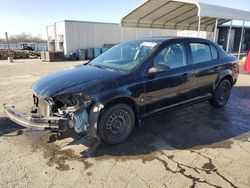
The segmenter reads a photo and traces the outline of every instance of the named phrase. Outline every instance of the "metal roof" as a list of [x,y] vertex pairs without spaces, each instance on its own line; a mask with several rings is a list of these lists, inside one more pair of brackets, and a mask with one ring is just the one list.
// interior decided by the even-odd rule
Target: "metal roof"
[[232,20],[239,20],[250,21],[250,12],[234,9],[218,6],[201,3],[195,1],[185,0],[148,0],[142,4],[123,17],[121,21],[121,26],[126,27],[156,28],[169,29],[194,30],[198,30],[199,15],[201,24],[200,31],[211,31],[214,29],[216,20],[218,17],[218,25],[225,23]]

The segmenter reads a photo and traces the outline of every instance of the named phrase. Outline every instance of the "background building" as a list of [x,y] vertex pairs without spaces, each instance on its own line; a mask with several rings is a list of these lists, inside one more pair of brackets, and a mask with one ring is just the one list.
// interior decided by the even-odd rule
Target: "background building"
[[[197,31],[185,30],[152,29],[150,28],[139,28],[121,27],[120,24],[112,23],[89,22],[83,21],[64,20],[64,21],[57,22],[53,25],[47,27],[48,51],[63,51],[67,59],[70,55],[70,53],[74,53],[81,49],[96,48],[102,48],[105,46],[113,45],[125,40],[147,37],[151,37],[164,36],[169,37],[182,36],[197,37]],[[241,26],[233,25],[232,28],[230,38],[229,52],[238,52],[241,33]],[[227,38],[230,26],[229,24],[224,24],[218,27],[219,32],[217,32],[216,40],[226,51],[227,42]],[[250,27],[246,25],[244,32],[244,39],[242,48],[242,52],[247,52],[250,48]],[[213,32],[206,32],[201,32],[201,37],[213,40]]]
[[[228,51],[234,53],[238,52],[239,48],[240,40],[241,38],[242,26],[236,25],[232,25],[232,27],[229,42],[229,47]],[[226,50],[227,44],[228,34],[229,36],[230,25],[222,25],[218,27],[219,30],[217,43],[221,46]],[[250,26],[245,26],[243,33],[243,38],[244,36],[242,43],[242,52],[248,52],[246,51],[250,50]]]
[[80,49],[95,48],[103,48],[105,45],[116,44],[122,41],[131,39],[147,37],[167,36],[169,37],[173,36],[177,36],[177,31],[173,30],[159,29],[132,28],[121,28],[120,24],[112,23],[103,23],[80,21],[65,20],[63,21],[57,22],[53,25],[47,27],[48,51],[64,51],[65,56],[69,57],[70,53],[73,53]]

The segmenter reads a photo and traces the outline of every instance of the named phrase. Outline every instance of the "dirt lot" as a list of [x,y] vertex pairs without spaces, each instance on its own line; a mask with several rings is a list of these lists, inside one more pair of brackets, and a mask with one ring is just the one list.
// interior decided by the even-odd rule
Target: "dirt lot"
[[[225,108],[219,110],[213,108],[206,102],[183,109],[172,111],[144,121],[142,128],[137,127],[127,142],[115,147],[108,147],[100,144],[93,139],[72,134],[62,136],[55,142],[48,132],[33,132],[25,130],[8,119],[0,109],[0,187],[123,187],[242,187],[250,187],[250,76],[242,73],[236,86],[233,90],[229,103]],[[0,103],[7,102],[15,104],[18,109],[28,112],[32,103],[32,95],[31,86],[33,82],[46,73],[76,65],[83,62],[71,62],[43,63],[37,60],[32,60],[24,62],[19,60],[12,64],[0,61]]]

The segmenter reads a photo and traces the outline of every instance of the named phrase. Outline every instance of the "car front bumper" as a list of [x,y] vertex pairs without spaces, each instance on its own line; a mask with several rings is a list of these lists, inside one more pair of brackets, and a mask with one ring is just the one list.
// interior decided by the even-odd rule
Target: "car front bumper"
[[8,104],[3,104],[5,114],[13,121],[18,124],[24,127],[34,130],[45,130],[60,131],[64,131],[68,129],[68,120],[67,118],[55,117],[44,117],[36,115],[31,115],[21,112],[20,112],[13,107],[15,106]]

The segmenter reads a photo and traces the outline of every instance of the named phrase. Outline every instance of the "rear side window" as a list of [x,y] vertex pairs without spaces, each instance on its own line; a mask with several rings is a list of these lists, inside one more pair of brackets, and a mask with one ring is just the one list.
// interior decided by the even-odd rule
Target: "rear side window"
[[217,49],[214,45],[210,45],[212,56],[212,60],[218,59],[218,53]]
[[207,44],[203,43],[190,43],[191,50],[193,59],[193,63],[196,64],[208,61],[211,61],[212,59],[212,54],[210,48],[211,47]]

